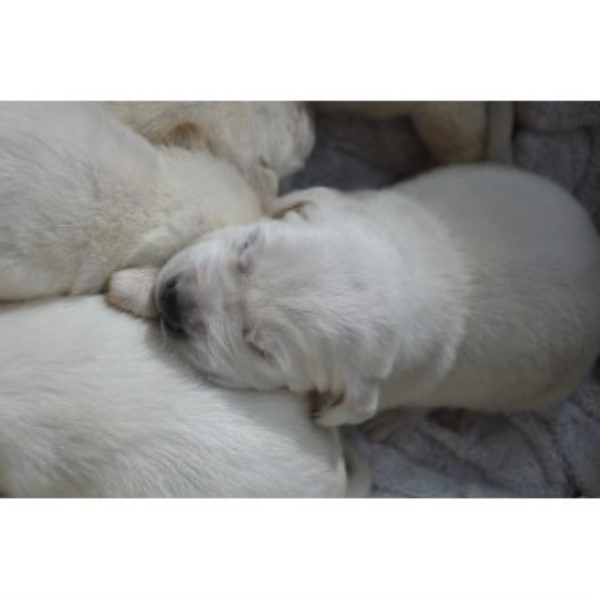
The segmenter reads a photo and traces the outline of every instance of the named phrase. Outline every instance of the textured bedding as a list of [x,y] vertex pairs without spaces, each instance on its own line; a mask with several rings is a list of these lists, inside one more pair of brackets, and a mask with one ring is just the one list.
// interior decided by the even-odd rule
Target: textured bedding
[[[543,411],[504,415],[493,415],[455,410],[438,410],[421,417],[391,412],[383,418],[389,429],[384,436],[365,427],[349,429],[348,433],[368,460],[373,471],[375,497],[557,497],[600,496],[600,367],[584,385],[561,405]],[[375,122],[352,114],[324,113],[316,115],[317,141],[315,150],[305,169],[284,184],[287,189],[298,189],[315,185],[327,185],[347,190],[384,187],[431,168],[433,161],[408,120],[404,118]],[[589,211],[600,230],[600,102],[529,102],[514,104],[513,164],[553,179],[571,191]]]

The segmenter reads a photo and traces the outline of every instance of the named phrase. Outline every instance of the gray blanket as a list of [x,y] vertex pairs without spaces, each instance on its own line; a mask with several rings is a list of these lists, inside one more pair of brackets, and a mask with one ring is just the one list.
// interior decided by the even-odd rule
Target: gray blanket
[[[408,418],[390,413],[385,418],[398,428],[379,441],[365,428],[350,429],[348,433],[371,464],[374,477],[374,495],[381,497],[555,497],[600,496],[600,367],[579,390],[559,406],[544,411],[505,415],[488,415],[465,411],[437,410],[424,417]],[[387,186],[431,167],[433,163],[407,118],[373,123],[355,115],[330,113],[316,115],[317,141],[315,151],[305,169],[285,184],[289,190],[315,185],[327,185],[347,190]],[[553,179],[573,192],[591,214],[600,230],[600,102],[534,102],[516,104],[512,151],[515,164]]]

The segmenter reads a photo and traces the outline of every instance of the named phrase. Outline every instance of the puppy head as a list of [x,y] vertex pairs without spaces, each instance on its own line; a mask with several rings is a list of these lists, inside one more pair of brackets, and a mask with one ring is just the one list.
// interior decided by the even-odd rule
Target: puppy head
[[388,285],[390,270],[378,232],[363,225],[359,217],[348,213],[334,192],[319,188],[286,196],[274,212],[279,218],[213,232],[169,261],[159,274],[155,292],[165,334],[182,355],[215,382],[232,387],[262,389],[288,388],[297,392],[318,392],[320,421],[327,426],[362,421],[372,415],[377,406],[379,382],[389,374],[395,355],[395,328],[390,319],[390,306],[394,301]]

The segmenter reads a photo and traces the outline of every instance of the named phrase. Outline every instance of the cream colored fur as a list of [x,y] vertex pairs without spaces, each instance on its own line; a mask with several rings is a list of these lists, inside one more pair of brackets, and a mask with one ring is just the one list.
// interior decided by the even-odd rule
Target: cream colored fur
[[600,239],[587,214],[570,194],[549,181],[518,170],[489,166],[444,167],[387,190],[346,194],[321,187],[294,193],[279,200],[279,219],[214,232],[172,258],[158,274],[153,292],[166,336],[175,350],[214,381],[231,387],[265,389],[285,387],[300,393],[316,391],[322,404],[318,422],[327,425],[364,421],[379,409],[400,406],[420,408],[457,407],[494,411],[536,408],[562,399],[579,385],[600,352]]
[[177,145],[194,150],[207,150],[235,165],[265,202],[277,194],[278,180],[301,169],[314,145],[315,135],[311,116],[304,103],[296,102],[109,102],[105,106],[117,117],[154,143]]
[[232,166],[208,153],[191,152],[178,148],[156,147],[112,117],[102,106],[92,103],[16,103],[0,103],[0,300],[16,300],[55,295],[88,293],[100,291],[113,271],[131,266],[159,266],[174,253],[206,231],[227,225],[250,222],[262,215],[260,199]]
[[306,404],[287,392],[235,392],[209,386],[162,346],[154,324],[111,310],[100,296],[0,305],[0,495],[27,497],[327,497],[369,495],[369,474],[351,449],[344,449],[338,433],[317,428],[310,420]]

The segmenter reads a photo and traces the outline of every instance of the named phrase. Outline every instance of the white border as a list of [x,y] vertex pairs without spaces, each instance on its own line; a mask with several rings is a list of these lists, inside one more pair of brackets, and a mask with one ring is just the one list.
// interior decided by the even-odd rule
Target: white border
[[598,97],[597,56],[597,21],[592,2],[581,0],[535,2],[530,0],[504,0],[500,2],[425,0],[409,3],[374,0],[366,2],[243,0],[145,2],[106,0],[21,0],[3,4],[0,42],[2,97],[9,99],[273,99],[563,99],[593,99]]
[[212,600],[312,600],[382,600],[404,598],[412,600],[580,600],[598,598],[597,541],[600,537],[599,501],[366,500],[362,501],[197,501],[5,501],[0,504],[1,531],[2,597],[12,600],[172,600],[206,598]]

